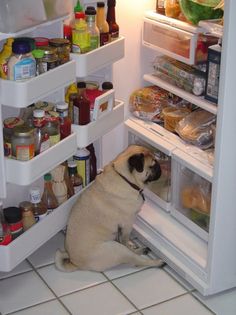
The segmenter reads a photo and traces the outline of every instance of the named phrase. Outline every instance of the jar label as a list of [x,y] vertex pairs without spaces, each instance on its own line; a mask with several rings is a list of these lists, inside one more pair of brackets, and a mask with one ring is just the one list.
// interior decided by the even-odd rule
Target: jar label
[[48,139],[42,142],[40,146],[40,153],[44,152],[45,151],[50,148],[50,140],[48,137]]
[[32,159],[34,156],[34,144],[29,144],[31,145],[16,145],[16,158],[17,160],[26,161]]
[[75,161],[76,159],[77,166],[77,170],[78,174],[82,177],[83,181],[83,187],[87,186],[90,182],[90,161],[89,156],[83,157],[74,156]]
[[109,43],[109,32],[105,32],[107,33],[100,33],[100,45],[102,46]]
[[14,81],[27,79],[34,77],[36,74],[36,61],[31,58],[25,58],[15,64],[13,68],[14,70]]

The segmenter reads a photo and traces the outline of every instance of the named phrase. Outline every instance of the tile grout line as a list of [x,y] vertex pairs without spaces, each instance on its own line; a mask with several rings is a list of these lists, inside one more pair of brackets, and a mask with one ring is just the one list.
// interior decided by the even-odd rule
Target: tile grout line
[[199,299],[195,296],[193,294],[194,292],[198,292],[195,288],[194,290],[190,292],[191,296],[196,300],[208,310],[213,314],[211,315],[218,315],[214,312],[205,304]]
[[27,261],[30,265],[34,271],[39,277],[47,287],[53,294],[54,295],[56,300],[63,306],[68,313],[68,314],[73,315],[60,299],[53,290],[47,283],[40,274],[37,269],[38,268],[35,268],[33,264],[27,259]]

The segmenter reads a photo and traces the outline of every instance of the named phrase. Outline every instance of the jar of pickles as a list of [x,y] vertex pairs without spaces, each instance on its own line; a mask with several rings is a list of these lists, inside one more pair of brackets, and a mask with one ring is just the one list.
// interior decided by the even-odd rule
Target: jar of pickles
[[57,67],[58,65],[58,60],[57,49],[53,47],[45,46],[39,48],[44,51],[44,58],[43,56],[42,61],[45,71],[48,71]]
[[11,157],[12,151],[12,137],[14,130],[14,129],[16,126],[20,126],[24,124],[24,121],[18,117],[8,117],[10,118],[6,118],[3,122],[4,127],[3,129],[4,147],[4,155],[8,157]]
[[49,40],[49,46],[56,48],[59,62],[59,64],[63,64],[69,61],[70,59],[70,42],[68,39],[60,38],[53,38]]
[[12,156],[18,160],[25,161],[29,160],[33,158],[35,154],[34,135],[34,129],[31,128],[25,125],[15,126],[14,131],[12,137]]

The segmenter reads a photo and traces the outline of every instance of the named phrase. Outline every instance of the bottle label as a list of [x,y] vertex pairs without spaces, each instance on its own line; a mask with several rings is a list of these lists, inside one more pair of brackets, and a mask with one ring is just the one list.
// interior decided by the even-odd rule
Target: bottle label
[[15,81],[20,80],[24,80],[35,76],[36,74],[36,61],[31,58],[25,58],[15,64],[13,68],[14,70],[14,79]]
[[34,144],[30,144],[32,145],[17,145],[16,148],[16,159],[19,160],[23,161],[27,161],[33,158],[34,156]]
[[78,174],[82,177],[83,181],[83,187],[87,186],[90,182],[90,160],[89,156],[90,155],[82,157],[74,156],[75,161],[76,159],[77,166],[77,170]]
[[110,36],[111,40],[112,41],[116,40],[119,36],[119,31],[114,31],[116,32],[111,32]]
[[105,32],[107,33],[100,33],[100,46],[102,46],[108,43],[109,43],[109,32]]
[[86,31],[78,31],[74,30],[72,34],[72,51],[76,53],[85,53],[89,51],[90,41],[90,34]]
[[90,50],[93,50],[99,47],[99,36],[97,35],[91,35],[90,38]]

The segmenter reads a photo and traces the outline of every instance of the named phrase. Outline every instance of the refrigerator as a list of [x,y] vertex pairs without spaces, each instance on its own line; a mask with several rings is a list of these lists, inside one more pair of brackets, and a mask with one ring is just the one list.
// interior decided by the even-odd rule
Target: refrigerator
[[[186,280],[203,295],[211,295],[232,288],[236,286],[236,253],[234,244],[236,239],[236,216],[234,195],[236,190],[235,172],[236,148],[234,144],[236,110],[234,102],[234,85],[236,41],[233,31],[236,23],[232,13],[236,11],[236,3],[232,0],[225,0],[225,6],[219,96],[218,105],[186,92],[153,75],[153,62],[157,55],[165,54],[164,50],[158,49],[150,41],[148,27],[156,23],[155,12],[156,0],[117,0],[116,9],[116,20],[120,27],[120,37],[115,41],[83,55],[72,54],[69,62],[28,81],[18,83],[0,79],[1,123],[5,117],[15,116],[21,109],[38,100],[48,100],[56,102],[64,99],[65,89],[68,85],[76,80],[81,79],[113,82],[114,90],[99,102],[110,101],[115,96],[115,106],[96,120],[84,126],[73,125],[73,134],[31,160],[23,162],[4,157],[2,148],[0,154],[0,198],[4,207],[18,205],[20,201],[28,199],[29,189],[33,184],[43,188],[42,175],[75,154],[76,149],[94,143],[100,170],[128,145],[134,143],[148,146],[160,157],[163,169],[168,168],[168,173],[162,182],[164,186],[150,188],[145,191],[146,199],[134,225],[133,235],[164,260],[178,274]],[[176,136],[157,124],[134,117],[129,110],[129,97],[134,90],[149,85],[156,85],[216,115],[217,119],[214,158],[210,159],[205,151],[187,145]],[[43,220],[32,227],[8,245],[0,247],[0,271],[10,271],[58,232],[65,227],[70,210],[78,196],[74,195]],[[203,223],[193,219],[191,212],[182,205],[180,195],[185,186],[193,185],[195,180],[203,182],[211,191],[210,214]],[[60,37],[63,33],[63,20],[68,17],[66,7],[64,14],[48,19],[42,15],[42,22],[10,35]],[[9,34],[0,32],[0,44],[2,45]],[[97,1],[83,0],[82,5],[96,5]],[[3,148],[3,136],[0,127],[0,147]],[[176,32],[176,25],[172,25],[172,31]]]

